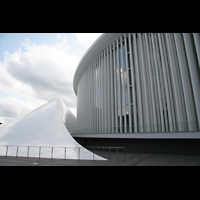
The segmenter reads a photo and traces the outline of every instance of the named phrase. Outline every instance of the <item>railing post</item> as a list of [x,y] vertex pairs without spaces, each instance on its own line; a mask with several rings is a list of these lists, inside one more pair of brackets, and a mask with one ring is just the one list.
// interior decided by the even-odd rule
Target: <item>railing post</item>
[[110,160],[110,146],[109,148],[109,162]]
[[51,158],[52,160],[53,156],[53,148],[52,146]]
[[93,153],[93,162],[94,160],[94,151]]
[[18,155],[18,145],[17,147],[16,158]]
[[78,158],[80,162],[80,146],[79,149],[77,150],[79,150],[78,154]]
[[40,159],[41,147],[39,147],[39,159]]
[[7,145],[6,156],[7,157],[8,150],[8,146]]
[[118,159],[118,147],[117,149],[117,161]]
[[65,160],[66,158],[66,146],[65,148]]
[[126,161],[126,147],[124,148],[125,152],[125,163]]
[[27,157],[28,159],[29,153],[29,147],[28,145]]

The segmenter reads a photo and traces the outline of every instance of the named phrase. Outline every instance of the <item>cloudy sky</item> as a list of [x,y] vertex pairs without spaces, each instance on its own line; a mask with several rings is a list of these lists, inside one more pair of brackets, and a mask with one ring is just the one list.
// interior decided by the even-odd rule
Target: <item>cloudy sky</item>
[[100,33],[0,33],[0,122],[4,123],[21,114],[25,114],[38,107],[46,103],[59,97],[64,97],[70,110],[76,115],[76,109],[77,99],[74,93],[72,84],[75,70],[81,58],[94,41],[102,34]]

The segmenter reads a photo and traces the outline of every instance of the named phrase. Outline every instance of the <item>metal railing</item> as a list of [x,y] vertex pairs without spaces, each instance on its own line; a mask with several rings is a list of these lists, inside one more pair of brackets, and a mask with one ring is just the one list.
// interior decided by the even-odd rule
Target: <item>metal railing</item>
[[[66,159],[67,155],[66,149],[77,149],[78,158],[79,162],[81,158],[81,150],[86,149],[82,147],[59,147],[43,146],[25,146],[9,145],[0,145],[0,156],[6,156],[6,157],[10,156],[21,157],[25,157],[30,158],[28,157],[39,158],[50,158],[46,156],[47,157],[41,156],[42,147],[43,148],[50,148],[51,150],[51,159],[55,158],[53,156],[54,150],[59,148],[59,149],[63,148],[64,150],[64,155],[63,159]],[[38,156],[32,156],[28,155],[30,154],[30,149],[33,148],[38,148],[39,152],[38,151]],[[27,152],[23,151],[24,156],[19,156],[19,148],[27,148]],[[16,147],[16,149],[15,154],[12,150],[12,155],[8,155],[9,150],[9,146],[11,148]],[[3,149],[5,150],[5,154],[2,154],[2,147],[6,147]],[[93,155],[93,161],[95,161],[95,153],[91,152]],[[36,151],[34,151],[35,155],[36,155]],[[73,158],[69,158],[67,159],[72,159]],[[59,157],[60,158],[62,159],[63,158]],[[76,159],[75,157],[74,159]]]
[[87,146],[86,148],[90,150],[91,151],[95,151],[95,148],[98,152],[99,154],[101,148],[103,151],[103,158],[104,156],[104,150],[108,150],[109,154],[109,162],[111,159],[111,150],[114,149],[116,150],[117,158],[118,161],[118,151],[119,149],[123,149],[125,161],[126,161],[126,147],[116,147],[102,146]]

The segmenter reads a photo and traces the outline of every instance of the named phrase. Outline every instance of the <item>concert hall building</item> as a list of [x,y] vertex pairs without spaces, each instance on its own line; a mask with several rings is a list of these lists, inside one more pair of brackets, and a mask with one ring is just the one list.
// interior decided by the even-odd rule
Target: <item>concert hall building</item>
[[90,48],[83,57],[79,64],[75,73],[73,85],[78,99],[77,108],[77,130],[88,133],[134,133],[157,132],[199,131],[200,113],[200,34],[162,33],[152,34],[146,33],[108,33],[101,36],[97,40]]
[[[112,140],[113,145],[114,139],[121,138],[120,142],[133,138],[144,139],[186,139],[199,138],[200,122],[200,33],[107,33],[101,35],[88,50],[79,63],[76,70],[73,82],[74,90],[77,96],[77,128],[71,133],[75,138],[86,145],[91,140],[99,138],[98,145],[106,144],[106,138]],[[120,144],[119,139],[116,144]]]

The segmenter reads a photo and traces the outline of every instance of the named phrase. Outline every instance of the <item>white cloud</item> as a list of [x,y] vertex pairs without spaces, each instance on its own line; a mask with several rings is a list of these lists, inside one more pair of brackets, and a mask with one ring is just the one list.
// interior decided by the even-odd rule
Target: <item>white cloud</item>
[[84,45],[88,48],[92,45],[92,43],[103,33],[74,33],[74,35],[79,43],[83,44]]
[[[0,90],[10,94],[13,97],[8,97],[0,99],[0,119],[5,120],[23,113],[28,112],[37,107],[51,100],[61,97],[66,97],[67,106],[76,109],[76,97],[74,93],[72,83],[75,70],[80,59],[74,54],[70,54],[68,43],[66,38],[61,39],[57,34],[57,38],[61,40],[55,46],[46,44],[38,45],[34,44],[27,38],[22,44],[26,51],[19,49],[12,54],[4,51],[4,61],[0,63]],[[19,100],[22,98],[26,100]]]
[[5,97],[0,99],[0,122],[4,123],[5,122],[10,120],[15,117],[16,117],[21,114],[25,114],[38,107],[44,104],[44,103],[48,103],[46,102],[48,101],[36,99],[27,101],[23,100],[20,100],[15,97]]
[[61,39],[63,37],[59,34],[55,37],[57,37],[57,39]]

